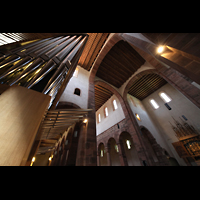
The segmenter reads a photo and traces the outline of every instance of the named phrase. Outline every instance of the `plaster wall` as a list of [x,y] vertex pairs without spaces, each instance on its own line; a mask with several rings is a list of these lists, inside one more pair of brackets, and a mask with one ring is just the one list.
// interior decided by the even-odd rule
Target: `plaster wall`
[[[170,148],[165,140],[165,139],[162,134],[161,135],[159,128],[158,130],[157,124],[152,121],[150,115],[152,113],[148,114],[148,113],[142,102],[138,99],[129,94],[127,94],[127,99],[131,109],[134,115],[139,126],[143,126],[148,129],[156,140],[159,145],[163,148],[165,148],[170,155],[171,156],[173,156],[173,154],[170,149]],[[141,121],[138,120],[135,115],[136,113],[138,114],[141,120]]]
[[[175,125],[173,120],[172,117],[173,117],[180,122],[181,122],[180,117],[184,120],[181,116],[183,115],[188,119],[187,122],[188,123],[194,126],[199,133],[200,131],[200,125],[199,121],[200,117],[200,110],[191,102],[183,95],[169,84],[168,83],[162,87],[146,98],[141,102],[144,106],[152,122],[159,132],[160,134],[164,139],[171,150],[172,153],[179,163],[181,165],[185,165],[184,160],[179,157],[172,144],[173,143],[178,141],[178,139],[175,135],[174,131],[173,131],[169,122],[170,122]],[[162,91],[165,92],[172,100],[167,104],[173,109],[169,110],[168,110],[164,104],[165,103],[160,97],[158,93]],[[151,106],[149,100],[152,98],[158,103],[159,107],[158,109],[155,109]],[[157,134],[155,134],[154,138],[158,139]],[[169,151],[168,153],[171,155]],[[154,134],[153,131],[152,134]]]
[[[96,115],[96,129],[97,135],[98,135],[106,130],[120,121],[125,118],[125,116],[120,103],[118,99],[114,94],[104,105],[97,110]],[[113,102],[112,102],[115,98],[117,103],[118,108],[115,111],[113,108]],[[108,115],[109,116],[105,117],[105,112],[104,110],[106,106],[108,109]],[[101,121],[99,124],[98,119],[98,114],[102,115],[101,116]]]
[[[89,72],[78,65],[77,66],[78,70],[79,69],[77,77],[72,77],[67,85],[67,86],[64,91],[60,99],[60,101],[71,102],[79,106],[80,108],[87,109],[88,100],[88,96],[89,78]],[[74,92],[75,88],[79,88],[81,91],[81,92],[80,96],[74,94]]]

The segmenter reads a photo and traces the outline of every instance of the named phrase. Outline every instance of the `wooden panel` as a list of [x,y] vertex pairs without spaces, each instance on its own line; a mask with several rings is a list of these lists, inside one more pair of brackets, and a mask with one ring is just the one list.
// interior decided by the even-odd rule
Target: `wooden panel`
[[181,158],[186,157],[190,157],[191,156],[188,152],[184,146],[182,142],[176,142],[172,143],[173,146],[177,152],[180,157]]
[[80,58],[78,64],[85,69],[89,71],[91,68],[94,61],[105,42],[109,35],[109,33],[87,33],[89,36],[88,40],[81,57]]
[[101,63],[98,69],[96,76],[100,77],[102,79],[118,88],[133,74],[137,71],[137,69],[141,67],[141,65],[143,65],[145,61],[128,43],[122,40],[120,41],[114,45],[104,58]]
[[49,105],[50,97],[46,95],[40,93],[26,88],[14,85],[1,94],[0,99],[0,105],[1,109],[0,114],[0,166],[14,166],[25,165],[27,159],[29,154],[37,132],[41,120],[43,116],[45,111]]
[[95,108],[96,112],[109,98],[114,94],[112,92],[102,86],[96,85],[95,86]]
[[151,73],[143,76],[132,84],[132,85],[129,89],[128,93],[137,98],[140,100],[142,100],[154,92],[161,87],[167,83],[167,81],[166,81],[158,75],[153,73]]

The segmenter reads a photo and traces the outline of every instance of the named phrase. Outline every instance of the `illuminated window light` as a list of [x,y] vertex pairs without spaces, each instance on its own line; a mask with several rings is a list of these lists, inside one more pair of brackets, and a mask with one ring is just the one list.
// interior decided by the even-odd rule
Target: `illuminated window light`
[[131,149],[131,144],[130,140],[126,140],[127,148],[130,149]]
[[118,108],[116,100],[114,98],[113,103],[113,105],[115,110]]
[[101,150],[101,157],[103,157],[103,150]]
[[98,114],[98,121],[100,124],[101,120],[101,116],[102,115]]
[[33,157],[30,165],[31,167],[35,161],[35,157]]
[[141,121],[141,120],[138,114],[136,113],[135,115],[138,120]]
[[83,123],[87,123],[89,121],[86,119],[84,119]]
[[116,143],[115,148],[116,152],[120,152],[119,151],[117,144]]
[[164,49],[164,47],[163,46],[159,46],[157,50],[158,53],[162,53]]
[[162,98],[165,103],[167,103],[171,101],[171,100],[168,95],[165,94],[167,93],[162,92],[159,94],[161,98]]
[[150,102],[152,106],[156,109],[160,108],[159,107],[159,106],[154,99],[151,99]]
[[32,162],[35,162],[35,157],[33,157],[32,160]]
[[108,108],[106,106],[105,111],[106,118],[108,115]]

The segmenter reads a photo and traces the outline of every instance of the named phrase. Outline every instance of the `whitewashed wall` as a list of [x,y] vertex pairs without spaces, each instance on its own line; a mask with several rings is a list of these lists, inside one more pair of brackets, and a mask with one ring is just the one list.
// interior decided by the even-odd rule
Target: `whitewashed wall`
[[[87,109],[88,100],[88,96],[89,78],[89,72],[78,65],[77,66],[79,70],[78,75],[77,77],[72,77],[69,82],[60,99],[60,101],[72,102],[73,103],[79,106],[80,108]],[[81,91],[81,92],[80,96],[75,95],[74,92],[75,88],[79,88]]]
[[[106,130],[112,126],[119,122],[125,118],[125,116],[120,103],[118,99],[114,94],[104,105],[97,110],[96,115],[96,131],[97,135],[98,135]],[[113,110],[112,100],[116,99],[118,108],[115,110]],[[108,109],[108,115],[106,118],[104,112],[105,107],[109,108]],[[101,121],[102,122],[98,123],[98,116],[99,112],[101,116]]]

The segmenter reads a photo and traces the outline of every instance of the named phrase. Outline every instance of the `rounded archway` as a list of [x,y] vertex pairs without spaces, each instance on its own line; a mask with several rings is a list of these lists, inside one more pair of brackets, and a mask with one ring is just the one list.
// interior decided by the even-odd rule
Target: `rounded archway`
[[167,158],[169,161],[170,166],[180,166],[178,162],[175,158],[170,156],[168,152],[164,149],[164,153]]
[[105,147],[103,143],[100,143],[98,147],[98,151],[100,152],[99,159],[99,166],[107,166],[107,155],[105,149]]
[[111,166],[121,166],[119,156],[119,151],[118,147],[114,138],[110,138],[108,141],[109,150],[110,156]]
[[128,166],[141,166],[141,163],[139,158],[131,136],[128,132],[123,132],[121,133],[119,138],[122,150],[122,154],[123,152],[125,156],[128,164]]
[[[141,126],[141,131],[143,140],[147,149],[147,150],[149,153],[151,157],[152,160],[153,158],[153,162],[157,163],[158,162],[159,162],[158,158],[156,154],[156,151],[158,151],[157,144],[157,143],[155,139],[148,129],[143,126]],[[162,152],[157,152],[160,153],[162,154]]]

